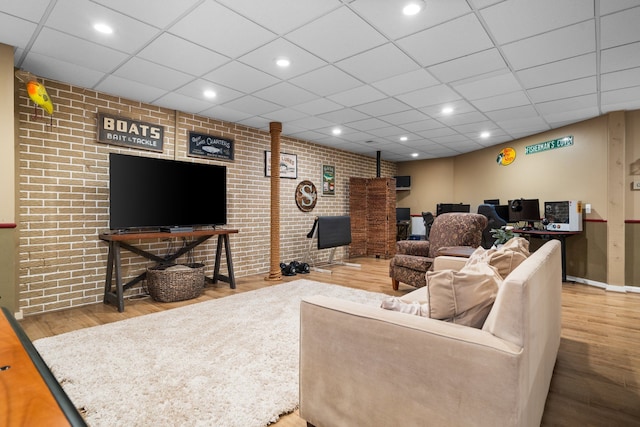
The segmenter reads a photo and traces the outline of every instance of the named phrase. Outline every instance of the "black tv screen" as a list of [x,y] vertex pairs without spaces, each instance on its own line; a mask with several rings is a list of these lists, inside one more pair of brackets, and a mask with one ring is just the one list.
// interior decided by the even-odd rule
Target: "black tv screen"
[[227,221],[226,190],[226,166],[184,162],[144,157],[110,153],[109,161],[110,229],[126,229],[224,225]]

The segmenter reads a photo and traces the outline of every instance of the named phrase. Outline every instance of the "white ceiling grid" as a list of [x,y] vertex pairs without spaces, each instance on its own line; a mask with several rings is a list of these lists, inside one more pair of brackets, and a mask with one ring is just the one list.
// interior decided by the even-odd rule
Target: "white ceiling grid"
[[[401,8],[409,0],[185,0],[159,3],[153,0],[0,0],[0,42],[15,46],[15,65],[37,75],[164,107],[243,124],[266,130],[270,121],[282,121],[285,135],[371,156],[380,151],[384,160],[397,161],[452,156],[505,142],[616,110],[640,109],[640,0],[426,0],[426,8],[413,18],[402,15]],[[110,35],[98,34],[92,27],[97,22],[108,23],[115,31]],[[277,58],[287,57],[292,65],[284,69],[274,65]],[[209,88],[218,94],[214,99],[206,99],[202,93]],[[454,109],[450,116],[442,113],[445,105]],[[484,130],[492,135],[485,140],[479,136]],[[343,130],[339,136],[331,133],[336,126]]]

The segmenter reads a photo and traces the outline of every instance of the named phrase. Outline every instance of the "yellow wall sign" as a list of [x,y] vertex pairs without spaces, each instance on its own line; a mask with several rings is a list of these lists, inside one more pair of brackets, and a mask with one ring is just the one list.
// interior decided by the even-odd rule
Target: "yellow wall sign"
[[510,147],[508,147],[501,150],[496,159],[496,162],[500,165],[501,165],[505,166],[510,164],[514,161],[516,157],[516,150]]

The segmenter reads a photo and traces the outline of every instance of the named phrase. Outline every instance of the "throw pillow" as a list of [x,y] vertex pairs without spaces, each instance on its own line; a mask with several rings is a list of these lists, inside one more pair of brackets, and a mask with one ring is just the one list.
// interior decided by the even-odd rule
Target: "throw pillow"
[[500,249],[485,249],[481,247],[477,248],[466,262],[465,266],[469,266],[483,263],[487,263],[497,269],[499,275],[503,279],[529,256],[529,242],[525,238],[519,237],[515,237],[506,242]]
[[486,263],[477,263],[465,267],[459,271],[447,270],[426,273],[427,302],[429,309],[429,317],[477,328],[481,328],[492,307],[502,280],[495,268]]

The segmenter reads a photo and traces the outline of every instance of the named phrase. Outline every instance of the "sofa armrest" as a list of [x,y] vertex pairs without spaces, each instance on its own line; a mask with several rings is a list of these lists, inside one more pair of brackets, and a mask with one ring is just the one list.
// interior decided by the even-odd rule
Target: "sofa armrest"
[[433,270],[438,271],[447,269],[451,269],[457,271],[461,269],[465,264],[468,258],[449,256],[438,256],[434,259],[433,266]]
[[300,416],[315,426],[350,425],[376,426],[393,425],[494,425],[515,425],[518,418],[517,392],[522,352],[521,348],[481,330],[323,296],[315,296],[301,301],[300,362]]

